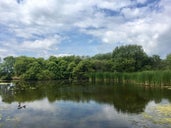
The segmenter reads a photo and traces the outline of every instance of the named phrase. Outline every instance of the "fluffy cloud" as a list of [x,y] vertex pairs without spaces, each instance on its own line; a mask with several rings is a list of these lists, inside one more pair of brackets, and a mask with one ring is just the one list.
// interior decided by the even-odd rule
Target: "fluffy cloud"
[[[23,49],[27,51],[33,51],[38,49],[43,52],[49,55],[52,53],[56,55],[57,54],[65,54],[72,53],[72,46],[70,52],[66,53],[61,53],[56,49],[61,47],[66,38],[72,41],[73,44],[75,41],[72,37],[73,32],[76,31],[83,34],[91,36],[97,41],[101,41],[101,45],[106,46],[110,52],[113,48],[109,46],[116,46],[120,44],[137,44],[142,45],[147,53],[152,54],[159,54],[164,57],[167,53],[171,52],[168,46],[170,46],[169,41],[170,41],[169,34],[171,26],[171,16],[170,18],[171,10],[171,4],[170,0],[162,0],[160,1],[156,0],[152,1],[142,0],[134,0],[136,1],[128,0],[114,0],[72,0],[74,1],[66,0],[7,0],[3,1],[0,1],[0,31],[3,26],[3,32],[0,33],[0,44],[1,48],[0,52],[1,56],[8,55],[19,55],[18,51]],[[16,44],[13,48],[9,47],[12,45],[4,45],[6,44]],[[12,51],[9,53],[5,52],[9,49]],[[61,40],[61,34],[64,39],[64,40]],[[60,41],[61,43],[60,47],[58,46]],[[90,44],[81,44],[86,46]],[[40,51],[39,53],[34,53],[40,55]],[[99,44],[96,44],[98,48]],[[20,53],[20,54],[24,54],[24,52]],[[58,35],[58,37],[54,36]]]
[[59,42],[60,44],[60,40],[61,40],[59,36],[57,35],[53,37],[49,37],[44,39],[31,41],[26,41],[22,43],[20,47],[24,49],[28,49],[39,50],[39,49],[50,50],[54,48],[54,46],[58,44]]
[[146,2],[148,0],[137,0],[137,2],[142,4]]
[[[113,16],[110,20],[108,17],[106,22],[110,22],[105,25],[106,28],[104,29],[100,32],[96,32],[99,37],[102,38],[102,41],[109,44],[114,43],[119,44],[119,42],[121,42],[125,44],[135,44],[142,45],[147,53],[150,54],[159,54],[163,57],[170,52],[171,52],[169,48],[169,43],[168,42],[170,41],[167,35],[168,35],[171,21],[170,23],[171,18],[169,17],[169,13],[171,10],[168,6],[164,6],[167,4],[167,5],[171,5],[171,2],[165,1],[160,1],[160,3],[154,3],[157,8],[153,8],[152,10],[151,5],[153,4],[150,4],[144,7],[138,8],[137,7],[131,8],[123,8],[120,13],[122,13],[124,16],[120,23],[113,19]],[[120,18],[120,14],[119,16],[115,16],[116,19],[116,17]],[[113,22],[111,21],[115,22],[113,24],[109,24]]]

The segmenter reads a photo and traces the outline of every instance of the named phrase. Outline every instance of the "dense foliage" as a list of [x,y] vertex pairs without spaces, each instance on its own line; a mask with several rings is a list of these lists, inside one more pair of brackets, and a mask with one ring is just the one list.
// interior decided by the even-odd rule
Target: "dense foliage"
[[17,57],[9,56],[3,59],[3,60],[0,64],[0,79],[7,80],[13,79],[36,80],[47,80],[70,79],[86,79],[88,78],[88,74],[94,72],[133,72],[149,70],[166,70],[166,69],[170,70],[171,68],[171,54],[169,54],[163,61],[158,55],[148,56],[144,51],[142,47],[137,45],[127,45],[125,46],[116,47],[112,53],[100,54],[98,54],[92,57],[69,56],[59,57],[51,56],[47,59],[22,56]]

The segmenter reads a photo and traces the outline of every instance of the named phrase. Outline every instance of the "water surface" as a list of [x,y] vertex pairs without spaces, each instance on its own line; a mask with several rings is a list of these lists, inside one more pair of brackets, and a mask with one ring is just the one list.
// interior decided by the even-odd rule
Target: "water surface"
[[[166,127],[171,128],[170,115],[163,114],[156,108],[159,106],[166,106],[170,107],[171,95],[171,90],[162,88],[149,88],[141,86],[135,85],[95,84],[80,82],[82,83],[71,83],[63,81],[55,81],[51,82],[33,82],[29,83],[23,82],[16,82],[13,84],[7,86],[5,85],[0,85],[0,127],[7,128],[15,127],[18,128],[28,128],[32,127],[51,128],[119,128],[154,128],[164,128]],[[166,119],[162,121],[161,119]]]

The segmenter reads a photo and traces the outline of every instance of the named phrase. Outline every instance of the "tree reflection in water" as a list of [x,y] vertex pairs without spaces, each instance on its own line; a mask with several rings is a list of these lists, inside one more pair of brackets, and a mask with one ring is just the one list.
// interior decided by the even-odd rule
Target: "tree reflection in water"
[[79,102],[85,102],[94,101],[101,104],[102,103],[112,105],[118,112],[127,113],[139,113],[144,111],[146,105],[149,101],[154,100],[156,103],[161,101],[163,97],[164,98],[169,99],[167,100],[171,101],[170,90],[166,89],[156,88],[146,88],[142,86],[134,85],[113,85],[99,84],[83,83],[85,82],[79,83],[71,83],[67,81],[46,81],[42,82],[17,82],[13,84],[16,85],[12,88],[8,88],[10,87],[2,85],[0,87],[0,94],[3,100],[3,102],[7,103],[18,102],[19,104],[17,109],[26,108],[26,105],[21,105],[21,103],[26,102],[32,102],[40,99],[47,98],[49,102],[53,103],[54,102],[58,100],[68,101]]

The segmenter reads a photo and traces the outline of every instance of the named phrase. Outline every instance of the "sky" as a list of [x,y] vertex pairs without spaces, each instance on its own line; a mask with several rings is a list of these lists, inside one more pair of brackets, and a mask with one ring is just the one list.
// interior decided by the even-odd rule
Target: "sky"
[[0,0],[0,57],[13,56],[21,56],[42,57],[47,58],[50,56],[64,56],[69,55],[92,56],[96,54],[103,53],[112,52],[115,47],[123,45],[134,44],[141,45],[146,53],[151,56],[155,54],[160,55],[163,59],[167,54],[171,53],[171,0]]

